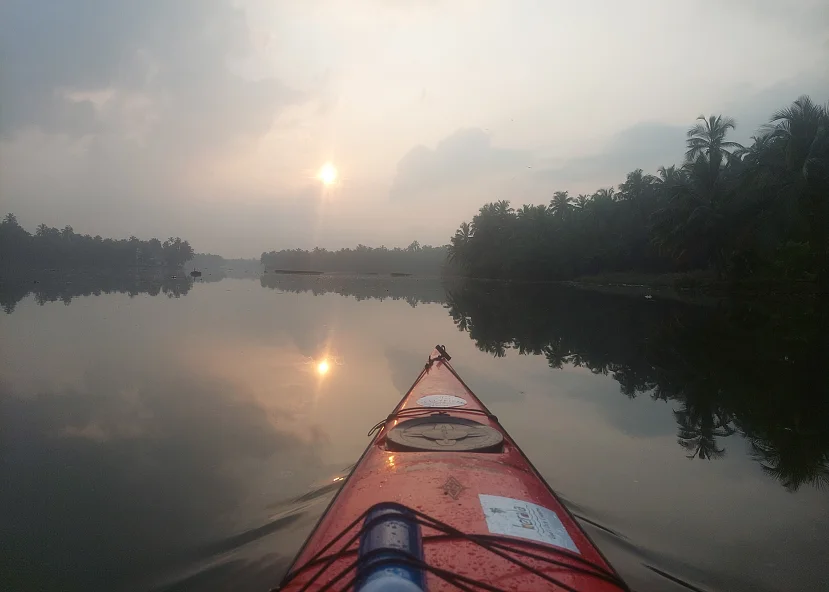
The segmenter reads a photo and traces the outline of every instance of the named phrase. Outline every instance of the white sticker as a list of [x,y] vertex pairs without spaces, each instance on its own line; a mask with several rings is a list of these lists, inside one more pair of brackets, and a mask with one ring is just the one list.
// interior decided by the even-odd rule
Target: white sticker
[[549,509],[526,501],[491,495],[479,494],[480,503],[484,512],[488,528],[491,533],[512,536],[549,544],[567,549],[576,553],[581,554],[556,513]]
[[424,407],[460,407],[466,405],[467,401],[464,399],[456,396],[448,395],[428,395],[417,400],[417,404]]

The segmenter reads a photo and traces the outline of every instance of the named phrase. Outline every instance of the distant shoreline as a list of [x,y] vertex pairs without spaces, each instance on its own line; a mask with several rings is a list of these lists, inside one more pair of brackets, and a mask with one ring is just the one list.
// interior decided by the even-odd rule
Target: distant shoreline
[[[309,275],[321,275],[325,272],[322,271],[308,270],[296,270],[278,269],[274,269],[270,271],[270,273],[281,274]],[[265,273],[268,273],[268,270],[265,270]]]

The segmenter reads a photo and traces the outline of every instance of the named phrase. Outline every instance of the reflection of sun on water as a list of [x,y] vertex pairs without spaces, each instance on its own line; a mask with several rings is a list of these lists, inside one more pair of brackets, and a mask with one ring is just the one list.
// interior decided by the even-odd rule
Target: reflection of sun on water
[[337,171],[333,164],[329,162],[324,165],[320,170],[318,176],[321,182],[325,185],[331,185],[335,183],[337,179]]
[[327,360],[323,360],[317,363],[316,370],[319,375],[325,375],[330,370],[330,366]]

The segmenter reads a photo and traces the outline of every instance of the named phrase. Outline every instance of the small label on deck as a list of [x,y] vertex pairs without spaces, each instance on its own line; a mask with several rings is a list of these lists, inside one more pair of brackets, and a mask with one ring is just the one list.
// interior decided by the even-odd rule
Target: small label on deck
[[465,406],[468,402],[464,399],[456,396],[443,394],[445,395],[431,395],[425,396],[417,400],[417,404],[424,407],[440,407],[442,408],[457,407]]
[[491,533],[522,538],[563,548],[581,554],[555,512],[546,508],[526,501],[491,495],[479,494],[480,502],[485,515],[488,529]]

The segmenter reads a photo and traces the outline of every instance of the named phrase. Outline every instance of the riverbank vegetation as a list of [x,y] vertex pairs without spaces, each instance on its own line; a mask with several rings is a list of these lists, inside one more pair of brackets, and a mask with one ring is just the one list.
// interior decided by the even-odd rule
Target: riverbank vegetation
[[708,270],[719,280],[742,281],[751,278],[783,282],[802,281],[817,282],[825,290],[829,284],[827,244],[829,222],[829,111],[805,96],[772,115],[770,122],[757,133],[748,147],[728,140],[737,123],[724,115],[701,117],[688,132],[685,163],[660,167],[654,175],[637,168],[616,188],[602,188],[590,195],[571,196],[567,191],[556,191],[548,205],[526,205],[516,210],[505,200],[484,205],[469,223],[464,222],[450,241],[448,259],[472,277],[536,280],[560,280],[611,272],[641,272],[651,274]]
[[127,239],[114,239],[75,233],[72,227],[67,225],[63,229],[53,228],[41,223],[32,235],[19,224],[14,214],[8,213],[0,224],[0,267],[5,273],[26,272],[33,270],[52,268],[57,269],[149,267],[179,267],[192,258],[194,253],[188,241],[172,237],[162,242],[156,238],[141,240],[133,236]]
[[360,244],[355,249],[348,248],[332,251],[317,247],[310,251],[300,249],[273,251],[261,255],[260,261],[265,270],[308,270],[328,272],[373,273],[405,273],[417,275],[439,275],[445,264],[448,252],[445,246],[434,247],[429,245],[422,246],[418,241],[414,241],[407,247],[390,249],[383,246],[374,248]]

